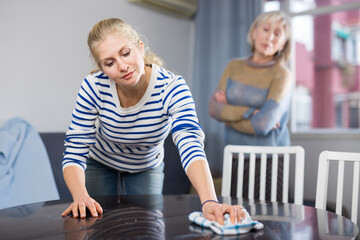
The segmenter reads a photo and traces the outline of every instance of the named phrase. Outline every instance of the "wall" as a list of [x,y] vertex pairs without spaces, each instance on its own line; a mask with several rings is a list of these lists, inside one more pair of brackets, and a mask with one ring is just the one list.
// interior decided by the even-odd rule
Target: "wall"
[[164,59],[166,68],[184,76],[191,86],[191,81],[190,77],[194,26],[193,20],[178,18],[150,10],[127,2],[123,0],[65,0],[61,1],[49,0],[0,0],[0,74],[0,107],[1,111],[0,118],[1,125],[7,120],[16,116],[21,116],[31,123],[40,132],[65,132],[71,119],[71,113],[75,104],[77,92],[83,79],[94,67],[87,46],[87,35],[93,25],[101,19],[112,17],[119,17],[131,24],[139,33],[144,35],[152,51]]

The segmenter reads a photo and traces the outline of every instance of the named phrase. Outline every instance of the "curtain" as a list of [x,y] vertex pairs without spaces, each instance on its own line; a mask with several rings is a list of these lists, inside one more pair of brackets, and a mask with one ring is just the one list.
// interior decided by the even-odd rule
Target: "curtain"
[[213,171],[222,171],[222,165],[224,142],[224,124],[212,119],[208,114],[208,103],[210,98],[218,84],[221,76],[227,64],[234,58],[241,58],[249,56],[251,52],[246,39],[248,31],[254,19],[262,12],[263,6],[262,0],[198,0],[198,11],[195,18],[195,37],[194,60],[192,87],[192,91],[196,107],[199,120],[205,133],[205,149],[210,166]]

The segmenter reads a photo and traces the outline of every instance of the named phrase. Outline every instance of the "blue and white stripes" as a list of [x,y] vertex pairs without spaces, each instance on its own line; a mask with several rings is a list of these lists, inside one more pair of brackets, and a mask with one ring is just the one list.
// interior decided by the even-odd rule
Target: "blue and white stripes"
[[203,216],[202,212],[198,211],[193,212],[188,215],[188,219],[198,225],[207,229],[210,229],[217,234],[222,235],[232,235],[243,234],[248,232],[254,229],[259,230],[264,228],[263,224],[257,221],[252,220],[249,214],[245,208],[242,209],[245,211],[245,218],[241,222],[233,224],[231,222],[230,216],[228,213],[224,214],[224,225],[221,225],[215,221],[211,221],[207,219]]
[[66,134],[65,144],[66,148],[63,160],[63,168],[70,166],[78,166],[86,169],[86,158],[91,157],[98,161],[121,171],[138,172],[157,166],[162,162],[164,153],[163,148],[164,141],[171,130],[174,142],[178,148],[184,170],[194,161],[200,159],[205,160],[206,158],[203,148],[204,135],[196,115],[194,102],[189,89],[183,78],[153,64],[149,86],[140,102],[130,108],[121,108],[118,97],[115,83],[102,73],[98,72],[88,76],[84,80],[79,91],[76,104],[69,129]]

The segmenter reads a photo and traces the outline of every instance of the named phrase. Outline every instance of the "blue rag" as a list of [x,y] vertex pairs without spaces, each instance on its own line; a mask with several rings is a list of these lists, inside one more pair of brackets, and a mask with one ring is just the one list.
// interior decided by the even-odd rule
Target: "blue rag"
[[211,221],[204,218],[202,212],[197,211],[190,213],[188,217],[190,221],[191,221],[203,227],[208,228],[215,232],[216,234],[223,235],[232,235],[243,234],[248,232],[251,230],[256,229],[254,230],[259,230],[264,228],[263,224],[257,221],[253,221],[247,211],[244,209],[246,216],[240,223],[232,224],[230,219],[230,215],[225,213],[224,218],[224,225],[221,225],[215,221]]

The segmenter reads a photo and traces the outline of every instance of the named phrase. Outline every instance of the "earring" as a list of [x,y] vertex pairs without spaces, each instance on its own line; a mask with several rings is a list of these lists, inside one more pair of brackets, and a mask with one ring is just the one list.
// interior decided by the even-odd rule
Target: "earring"
[[274,53],[275,57],[277,57],[281,56],[282,52],[281,50],[279,52],[278,50],[275,54]]

